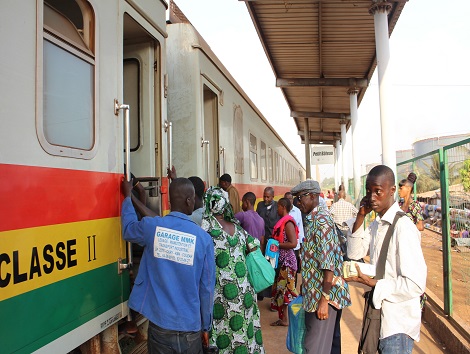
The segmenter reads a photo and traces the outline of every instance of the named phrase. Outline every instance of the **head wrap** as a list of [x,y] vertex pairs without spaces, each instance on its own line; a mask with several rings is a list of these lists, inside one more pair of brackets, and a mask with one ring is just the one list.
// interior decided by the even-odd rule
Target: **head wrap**
[[223,215],[224,220],[235,223],[238,223],[234,216],[233,210],[228,198],[228,194],[222,188],[213,186],[208,188],[204,195],[204,207],[203,218],[201,226],[204,230],[210,233],[214,230],[221,231],[221,227],[220,224],[215,217],[215,215]]

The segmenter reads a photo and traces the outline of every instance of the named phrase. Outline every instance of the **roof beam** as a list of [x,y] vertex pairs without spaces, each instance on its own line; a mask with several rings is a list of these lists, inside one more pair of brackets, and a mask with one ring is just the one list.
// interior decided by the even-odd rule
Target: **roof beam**
[[[309,137],[316,138],[322,137],[329,138],[336,138],[341,137],[341,133],[339,132],[330,131],[328,132],[311,130],[309,132]],[[303,131],[299,131],[299,135],[302,137],[305,135]]]
[[307,112],[295,111],[291,111],[291,117],[296,118],[321,118],[342,119],[350,119],[350,117],[348,114],[344,113],[322,112]]
[[[319,3],[326,2],[329,4],[342,4],[346,2],[361,3],[371,3],[371,0],[327,0],[329,1],[321,0],[295,0],[296,3]],[[285,4],[286,0],[237,0],[240,2],[264,2],[277,3],[281,2]],[[396,3],[400,3],[407,2],[410,0],[388,0],[388,2]]]
[[[311,146],[312,144],[319,145],[319,144],[326,145],[333,145],[333,146],[337,143],[335,142],[341,139],[332,140],[318,139],[314,139],[309,141]],[[305,140],[301,140],[301,143],[304,144],[305,144]]]
[[345,87],[368,88],[368,78],[276,78],[276,87],[323,87],[328,86]]

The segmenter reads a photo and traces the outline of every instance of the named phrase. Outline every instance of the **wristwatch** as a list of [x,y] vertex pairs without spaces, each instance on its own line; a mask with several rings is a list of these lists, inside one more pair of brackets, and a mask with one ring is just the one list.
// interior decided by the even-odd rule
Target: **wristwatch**
[[328,302],[330,300],[330,298],[329,294],[328,294],[323,291],[321,291],[322,294]]

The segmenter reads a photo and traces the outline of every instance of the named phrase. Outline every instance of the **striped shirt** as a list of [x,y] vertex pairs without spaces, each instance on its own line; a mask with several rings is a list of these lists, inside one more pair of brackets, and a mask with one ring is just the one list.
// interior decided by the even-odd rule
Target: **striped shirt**
[[343,222],[348,220],[357,216],[358,211],[356,207],[342,198],[341,198],[330,207],[330,213],[333,217],[334,221],[338,226],[341,230],[345,231],[349,230],[347,226],[343,226]]

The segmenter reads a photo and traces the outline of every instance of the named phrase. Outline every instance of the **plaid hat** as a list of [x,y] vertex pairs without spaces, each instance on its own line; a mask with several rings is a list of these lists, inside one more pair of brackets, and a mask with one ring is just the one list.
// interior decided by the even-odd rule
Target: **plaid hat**
[[291,193],[294,195],[299,193],[303,191],[310,192],[315,194],[319,194],[321,193],[321,189],[319,184],[317,181],[313,180],[309,179],[311,180],[307,180],[300,183],[291,190]]

